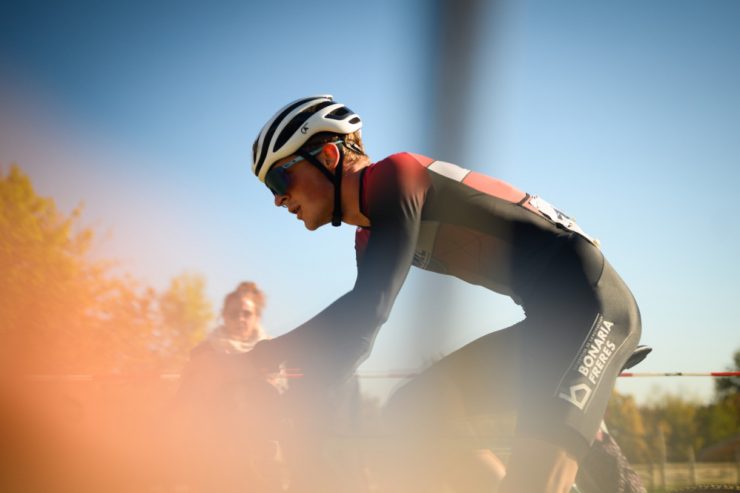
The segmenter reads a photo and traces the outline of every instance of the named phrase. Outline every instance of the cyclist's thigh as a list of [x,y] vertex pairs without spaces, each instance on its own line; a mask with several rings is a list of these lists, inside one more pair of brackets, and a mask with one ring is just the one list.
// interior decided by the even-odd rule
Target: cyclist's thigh
[[639,312],[630,292],[616,273],[596,249],[588,245],[578,245],[571,250],[566,250],[547,274],[537,300],[527,308],[528,317],[522,335],[520,369],[523,379],[518,427],[520,433],[564,446],[576,457],[581,457],[591,443],[605,411],[610,394],[621,367],[637,345],[640,333]]
[[386,418],[397,422],[400,426],[421,429],[434,427],[438,429],[459,419],[464,419],[472,415],[505,413],[516,409],[519,377],[517,369],[521,323],[508,328],[488,334],[472,342],[442,359],[397,389],[386,404]]

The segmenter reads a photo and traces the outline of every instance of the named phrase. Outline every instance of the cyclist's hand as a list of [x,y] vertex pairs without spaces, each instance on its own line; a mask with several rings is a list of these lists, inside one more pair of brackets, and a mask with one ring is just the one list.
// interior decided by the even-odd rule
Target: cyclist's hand
[[278,353],[278,344],[276,344],[274,340],[269,339],[265,339],[258,342],[252,350],[246,355],[254,368],[263,373],[273,373],[279,371],[280,367],[283,362],[277,353]]

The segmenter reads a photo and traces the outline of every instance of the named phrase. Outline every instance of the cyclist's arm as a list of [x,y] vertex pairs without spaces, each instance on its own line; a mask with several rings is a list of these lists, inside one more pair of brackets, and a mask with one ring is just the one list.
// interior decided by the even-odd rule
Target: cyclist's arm
[[369,354],[378,330],[388,317],[396,297],[406,277],[413,258],[427,186],[424,174],[418,170],[404,170],[392,162],[377,164],[369,183],[379,186],[368,187],[367,214],[372,224],[367,245],[358,260],[358,273],[353,289],[338,299],[315,317],[285,335],[272,339],[273,347],[278,356],[302,367],[307,371],[324,371],[332,373],[326,377],[342,377],[353,371]]

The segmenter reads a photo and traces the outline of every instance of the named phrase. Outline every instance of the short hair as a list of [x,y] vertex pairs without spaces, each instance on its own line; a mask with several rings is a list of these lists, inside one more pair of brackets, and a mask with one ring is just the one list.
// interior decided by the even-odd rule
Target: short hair
[[265,295],[258,287],[256,283],[249,281],[245,282],[240,282],[234,290],[225,297],[222,309],[222,315],[225,314],[227,306],[233,303],[238,302],[245,297],[250,297],[253,301],[257,310],[257,315],[261,315],[263,309],[265,305]]
[[301,146],[300,151],[309,152],[326,143],[342,140],[345,142],[344,149],[345,156],[352,162],[360,158],[360,156],[366,156],[364,145],[361,136],[361,131],[357,130],[356,132],[343,135],[330,132],[324,132],[318,133],[309,139]]

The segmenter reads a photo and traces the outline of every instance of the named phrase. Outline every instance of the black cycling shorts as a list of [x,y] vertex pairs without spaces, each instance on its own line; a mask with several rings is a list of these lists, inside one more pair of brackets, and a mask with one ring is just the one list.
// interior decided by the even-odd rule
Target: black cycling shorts
[[623,365],[637,346],[641,331],[639,311],[632,294],[598,249],[575,234],[553,259],[527,297],[525,320],[509,328],[488,334],[443,358],[396,392],[387,405],[390,416],[406,415],[406,426],[445,428],[445,423],[466,415],[494,414],[517,411],[517,435],[541,439],[562,447],[577,459],[583,457],[593,440],[603,416],[616,379]]

